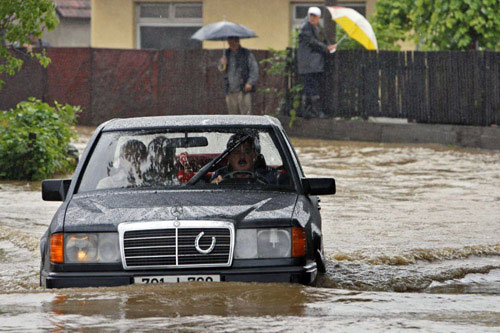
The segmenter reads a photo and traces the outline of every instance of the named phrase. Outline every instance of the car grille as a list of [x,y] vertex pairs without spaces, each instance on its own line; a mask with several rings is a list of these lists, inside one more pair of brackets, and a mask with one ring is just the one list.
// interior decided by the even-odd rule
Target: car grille
[[123,264],[125,269],[192,267],[221,266],[230,266],[232,262],[232,256],[234,244],[234,227],[232,223],[216,221],[178,221],[136,222],[123,223],[119,225],[120,243]]

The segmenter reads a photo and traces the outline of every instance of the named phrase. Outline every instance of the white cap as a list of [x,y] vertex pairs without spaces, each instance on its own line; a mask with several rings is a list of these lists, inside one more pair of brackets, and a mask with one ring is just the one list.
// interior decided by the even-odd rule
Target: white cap
[[308,11],[308,15],[312,14],[316,16],[320,16],[321,18],[321,10],[317,7],[309,7]]

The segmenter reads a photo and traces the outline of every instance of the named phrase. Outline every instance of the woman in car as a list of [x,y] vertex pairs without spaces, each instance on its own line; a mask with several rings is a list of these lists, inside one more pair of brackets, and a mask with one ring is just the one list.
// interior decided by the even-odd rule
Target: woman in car
[[175,162],[175,147],[171,144],[171,140],[163,136],[156,136],[148,145],[148,159],[149,165],[144,174],[144,183],[149,186],[170,185],[175,185],[180,183],[177,180],[177,169]]
[[114,174],[100,180],[97,186],[97,189],[113,188],[118,188],[132,186],[137,186],[143,184],[143,176],[141,168],[146,161],[147,155],[147,150],[145,144],[139,140],[131,139],[126,142],[120,147],[119,164],[119,170]]

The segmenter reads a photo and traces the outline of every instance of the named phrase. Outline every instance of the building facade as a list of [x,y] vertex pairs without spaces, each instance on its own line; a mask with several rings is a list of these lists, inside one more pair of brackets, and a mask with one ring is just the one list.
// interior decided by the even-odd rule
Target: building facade
[[89,47],[91,43],[90,27],[91,23],[91,0],[55,0],[57,6],[56,13],[60,21],[57,27],[53,31],[45,32],[42,37],[47,46],[56,47]]
[[[203,43],[189,39],[191,35],[204,25],[223,20],[229,21],[244,25],[254,30],[259,37],[242,41],[243,45],[248,48],[266,50],[270,48],[283,49],[290,45],[290,36],[292,29],[303,21],[307,14],[308,6],[322,6],[324,1],[257,0],[104,0],[92,0],[91,41],[91,46],[97,48],[148,49],[215,49],[227,47],[226,43],[207,41]],[[344,1],[338,0],[336,5],[354,8],[362,14],[368,17],[374,11],[375,0],[356,0]]]

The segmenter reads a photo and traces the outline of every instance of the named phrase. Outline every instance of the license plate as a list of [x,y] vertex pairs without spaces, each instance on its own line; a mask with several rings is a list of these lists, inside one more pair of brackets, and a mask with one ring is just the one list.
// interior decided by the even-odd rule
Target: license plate
[[220,282],[220,275],[180,275],[178,276],[148,276],[134,277],[134,283],[139,284],[167,283],[192,282]]

